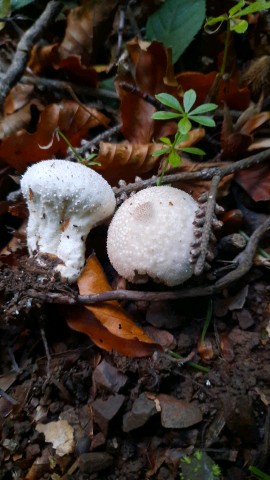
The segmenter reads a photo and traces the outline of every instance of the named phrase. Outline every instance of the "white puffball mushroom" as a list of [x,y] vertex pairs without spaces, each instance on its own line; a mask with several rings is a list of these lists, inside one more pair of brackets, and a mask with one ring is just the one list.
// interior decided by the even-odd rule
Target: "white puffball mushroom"
[[179,285],[192,276],[194,268],[190,262],[190,255],[191,245],[195,239],[193,222],[195,218],[195,213],[198,208],[196,201],[187,193],[178,189],[168,186],[150,187],[138,192],[123,203],[115,214],[108,229],[107,248],[109,258],[116,271],[127,280],[134,283],[141,283],[147,281],[149,277],[158,282],[171,286]]
[[96,172],[82,164],[56,159],[58,160],[45,160],[30,166],[21,179],[21,187],[23,195],[27,202],[29,213],[29,217],[27,229],[27,242],[30,255],[37,254],[50,254],[59,258],[63,262],[55,268],[60,272],[62,278],[72,282],[77,279],[85,262],[85,241],[90,230],[95,226],[111,216],[115,210],[116,202],[113,190],[104,178]]

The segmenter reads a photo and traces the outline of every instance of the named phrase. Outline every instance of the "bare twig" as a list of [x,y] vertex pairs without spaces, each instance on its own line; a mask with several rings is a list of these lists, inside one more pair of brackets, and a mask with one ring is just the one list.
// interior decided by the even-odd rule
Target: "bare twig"
[[18,405],[18,402],[14,399],[6,392],[0,387],[0,396],[4,398],[6,400],[11,404],[15,406],[16,405]]
[[[112,136],[119,132],[122,128],[122,124],[119,124],[103,132],[91,140],[81,147],[76,149],[77,153],[81,156],[85,155],[90,149],[94,147],[102,141],[107,140]],[[74,155],[70,155],[70,156],[65,159],[67,160],[72,160],[74,157]]]
[[[198,179],[211,180],[215,176],[222,178],[228,175],[236,173],[242,170],[247,169],[253,166],[264,162],[270,158],[270,148],[264,151],[238,161],[222,167],[213,167],[207,168],[207,166],[201,170],[189,172],[182,172],[163,176],[163,184],[167,184],[182,181]],[[158,177],[151,177],[153,178],[134,183],[131,183],[126,186],[118,188],[114,188],[114,191],[117,196],[123,193],[130,193],[155,185]]]
[[135,85],[129,83],[124,81],[120,82],[119,83],[119,87],[126,91],[136,95],[137,96],[153,106],[159,110],[169,110],[154,97],[153,96],[142,91]]
[[[51,92],[55,90],[62,92],[64,91],[68,91],[71,87],[73,91],[80,95],[83,95],[89,97],[101,97],[114,99],[119,100],[119,97],[116,92],[108,90],[96,88],[75,84],[74,83],[61,80],[45,78],[36,75],[32,74],[30,76],[26,75],[21,78],[19,83],[32,85],[41,90],[47,89],[51,91]],[[0,84],[4,79],[5,75],[0,74]]]
[[253,232],[246,247],[240,255],[235,259],[234,263],[238,264],[237,268],[232,272],[229,273],[212,285],[202,287],[188,288],[177,291],[154,292],[150,292],[127,290],[121,290],[109,291],[101,293],[88,295],[78,295],[74,292],[72,296],[54,293],[41,293],[31,289],[26,292],[29,297],[38,298],[45,302],[51,303],[66,304],[74,305],[75,304],[89,305],[107,301],[118,300],[118,301],[129,300],[137,301],[142,300],[149,302],[158,301],[175,300],[183,298],[187,298],[209,296],[227,287],[244,276],[250,269],[253,263],[253,258],[256,252],[258,244],[263,235],[270,227],[270,218],[269,218]]
[[26,67],[29,56],[30,56],[31,50],[34,44],[44,31],[54,19],[60,11],[62,7],[62,3],[60,1],[52,0],[47,5],[40,17],[36,21],[24,34],[18,44],[17,49],[12,62],[6,73],[0,82],[0,105],[3,109],[3,103],[11,88],[15,85],[22,75]]
[[41,326],[40,330],[41,336],[45,351],[47,362],[46,367],[47,375],[47,379],[49,379],[50,375],[51,356],[50,354],[48,345],[45,332],[43,328]]

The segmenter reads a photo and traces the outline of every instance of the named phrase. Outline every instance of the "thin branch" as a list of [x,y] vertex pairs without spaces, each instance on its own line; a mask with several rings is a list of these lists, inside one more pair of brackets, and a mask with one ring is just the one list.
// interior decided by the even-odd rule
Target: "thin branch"
[[176,300],[183,298],[187,298],[209,296],[227,287],[244,276],[250,269],[253,263],[253,258],[256,252],[259,242],[264,234],[270,227],[270,218],[269,218],[253,232],[246,247],[241,254],[236,257],[234,263],[238,264],[235,270],[229,273],[212,285],[201,287],[183,289],[178,291],[150,292],[127,290],[119,290],[104,292],[96,294],[84,295],[78,295],[74,292],[72,296],[54,293],[42,293],[31,289],[26,292],[28,297],[37,298],[45,302],[50,303],[67,304],[72,305],[76,304],[89,305],[109,301],[116,300],[120,301],[127,300],[137,301],[141,300],[149,302],[157,301]]
[[11,88],[17,83],[25,70],[33,45],[59,13],[62,7],[62,3],[60,1],[52,0],[47,5],[40,17],[36,21],[24,34],[18,44],[13,60],[6,73],[0,82],[0,105],[2,109],[4,101]]
[[[97,145],[102,141],[107,140],[111,137],[117,133],[119,133],[122,127],[122,123],[117,125],[103,132],[91,140],[81,147],[76,149],[77,153],[81,156],[82,156],[89,152],[89,150]],[[70,156],[65,159],[67,160],[71,160],[75,157],[71,154]]]
[[[75,84],[74,83],[61,80],[45,78],[37,76],[38,75],[31,74],[31,76],[25,75],[20,79],[20,83],[32,85],[41,90],[47,89],[51,91],[57,90],[61,92],[66,91],[68,92],[70,88],[78,94],[88,97],[101,97],[114,99],[119,101],[119,97],[116,92],[108,90],[96,88],[92,88],[87,86]],[[6,75],[0,74],[0,81],[1,83]]]
[[[198,179],[211,180],[215,176],[222,178],[228,175],[236,173],[242,170],[247,169],[253,166],[264,162],[270,158],[270,148],[264,151],[238,161],[234,162],[222,167],[213,167],[207,168],[207,166],[201,170],[189,172],[182,172],[174,174],[166,175],[163,178],[163,184],[167,184],[182,181]],[[114,193],[118,196],[124,193],[129,193],[141,190],[141,189],[156,185],[157,177],[151,177],[153,178],[134,183],[131,183],[126,186],[118,188],[114,187]]]

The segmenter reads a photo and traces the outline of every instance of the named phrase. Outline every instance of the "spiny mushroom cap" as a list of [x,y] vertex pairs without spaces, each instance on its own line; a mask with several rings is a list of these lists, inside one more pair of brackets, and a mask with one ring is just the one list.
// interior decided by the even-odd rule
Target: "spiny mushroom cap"
[[21,180],[21,188],[28,205],[30,215],[27,230],[27,240],[30,253],[38,252],[56,255],[64,263],[56,268],[63,277],[72,282],[77,278],[84,263],[85,241],[90,229],[112,215],[116,205],[114,193],[108,183],[97,173],[84,165],[63,160],[46,160],[35,164],[27,169]]
[[190,254],[191,244],[194,240],[193,223],[198,205],[190,195],[178,189],[168,186],[160,186],[146,189],[139,192],[124,202],[115,214],[109,227],[107,241],[107,247],[109,258],[116,271],[125,278],[134,283],[146,281],[149,277],[158,282],[164,283],[169,286],[179,285],[192,276],[193,268],[190,262]]

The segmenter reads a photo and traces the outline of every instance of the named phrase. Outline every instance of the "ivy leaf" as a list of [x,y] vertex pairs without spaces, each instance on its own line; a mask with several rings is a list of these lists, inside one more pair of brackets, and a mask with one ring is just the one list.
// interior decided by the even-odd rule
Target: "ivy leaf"
[[189,116],[189,119],[200,124],[201,125],[211,127],[215,127],[215,121],[211,118],[207,116],[203,116],[197,115],[199,116]]
[[195,147],[184,147],[180,149],[182,150],[180,151],[182,151],[193,154],[202,156],[206,154],[203,150],[200,149]]
[[170,153],[170,154],[168,158],[169,163],[174,167],[178,167],[181,163],[181,158],[178,153],[174,150]]
[[190,120],[186,117],[185,117],[181,119],[178,124],[178,129],[180,132],[180,133],[185,135],[187,133],[191,130],[192,126]]
[[166,0],[161,7],[148,18],[146,29],[146,36],[147,40],[156,40],[161,42],[167,47],[171,47],[173,55],[172,54],[174,64],[189,45],[202,26],[205,16],[205,0]]
[[192,88],[184,93],[183,101],[184,107],[185,112],[188,113],[194,104],[196,100],[196,93]]
[[180,114],[175,113],[171,112],[160,111],[153,113],[151,118],[155,120],[166,120],[175,118],[179,118]]
[[207,103],[202,105],[201,105],[197,107],[193,110],[190,112],[188,112],[192,115],[195,115],[204,113],[209,112],[214,110],[219,106],[213,103]]
[[161,93],[156,95],[155,94],[155,98],[161,103],[173,109],[181,112],[182,114],[183,112],[183,110],[178,100],[173,96],[169,94],[165,93]]

